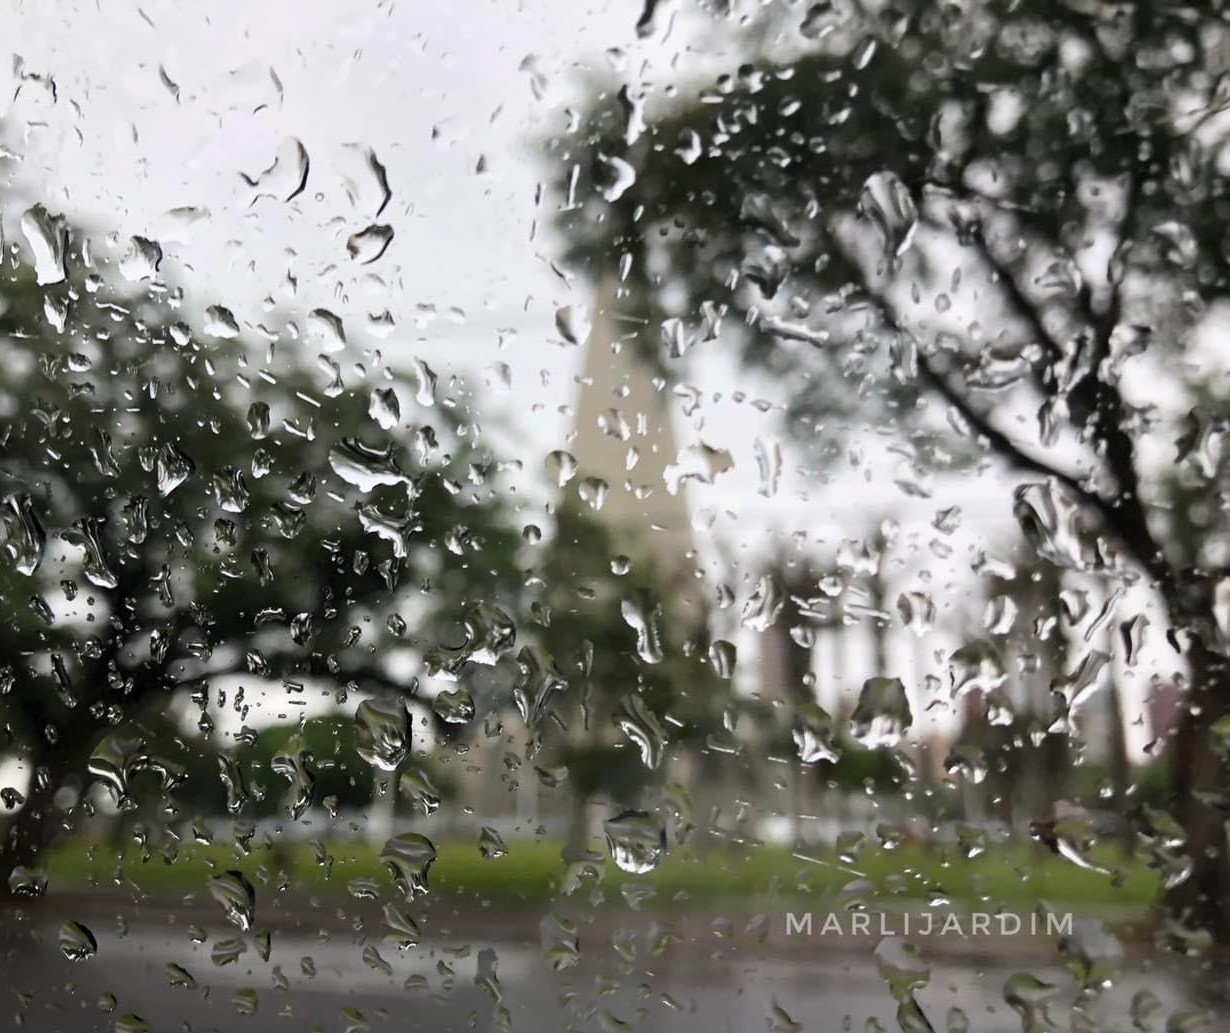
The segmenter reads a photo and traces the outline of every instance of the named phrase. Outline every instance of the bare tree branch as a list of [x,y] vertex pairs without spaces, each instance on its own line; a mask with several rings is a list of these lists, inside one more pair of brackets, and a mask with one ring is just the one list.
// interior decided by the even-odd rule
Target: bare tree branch
[[922,378],[944,397],[976,435],[985,439],[992,450],[1014,466],[1058,481],[1083,503],[1099,510],[1106,504],[1100,495],[1087,489],[1076,476],[1056,468],[1024,451],[1003,432],[992,425],[987,417],[975,409],[970,402],[953,387],[944,376],[937,372],[923,356],[918,357],[918,367]]

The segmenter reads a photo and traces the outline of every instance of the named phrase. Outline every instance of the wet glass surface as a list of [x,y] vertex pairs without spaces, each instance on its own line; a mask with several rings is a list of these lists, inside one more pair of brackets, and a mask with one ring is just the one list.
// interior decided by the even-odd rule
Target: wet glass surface
[[0,99],[0,1027],[44,1033],[461,1030],[1192,1031],[1226,1029],[1230,894],[1230,581],[1227,318],[1230,295],[1230,23],[1219,4],[678,0],[594,4],[154,3],[19,5],[8,14]]

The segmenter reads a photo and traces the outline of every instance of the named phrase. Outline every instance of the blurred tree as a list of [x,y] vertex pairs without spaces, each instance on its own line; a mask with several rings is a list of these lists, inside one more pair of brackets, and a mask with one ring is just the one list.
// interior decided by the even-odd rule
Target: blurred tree
[[565,766],[574,808],[570,846],[583,844],[585,807],[592,798],[605,797],[618,807],[647,806],[646,793],[665,784],[670,759],[681,758],[703,765],[709,736],[721,725],[723,711],[730,698],[729,685],[707,659],[707,623],[703,608],[678,606],[673,596],[689,587],[667,583],[647,556],[624,556],[603,521],[574,503],[561,503],[557,510],[555,532],[534,572],[544,585],[538,597],[539,626],[526,631],[536,641],[537,661],[522,670],[534,672],[534,681],[522,676],[522,701],[538,698],[533,686],[558,677],[562,692],[548,719],[537,723],[542,767]]
[[158,766],[145,735],[118,733],[120,723],[159,714],[186,692],[200,706],[202,731],[213,729],[207,704],[231,706],[243,719],[255,694],[412,693],[405,660],[454,626],[460,610],[475,601],[516,600],[515,536],[503,526],[492,463],[465,434],[463,405],[399,412],[413,395],[374,373],[348,372],[321,355],[322,377],[302,369],[287,328],[268,330],[264,354],[241,338],[237,322],[225,308],[210,308],[199,331],[185,318],[182,294],[159,279],[157,245],[135,238],[118,267],[138,283],[122,290],[105,250],[38,207],[21,218],[38,260],[37,273],[12,246],[0,271],[0,512],[2,748],[34,772],[23,803],[0,839],[0,882],[18,865],[29,865],[58,829],[72,825],[91,773],[109,782],[122,800],[132,772]]
[[[1191,679],[1188,704],[1173,752],[1175,814],[1185,831],[1192,872],[1169,892],[1174,911],[1230,942],[1230,870],[1225,819],[1227,771],[1211,727],[1230,713],[1228,645],[1214,617],[1215,566],[1192,566],[1148,455],[1200,448],[1208,421],[1176,436],[1172,401],[1182,406],[1199,359],[1196,330],[1226,293],[1230,202],[1225,154],[1230,29],[1216,5],[1100,4],[1054,0],[933,5],[846,0],[831,4],[772,3],[727,41],[743,62],[706,83],[681,85],[656,107],[634,87],[594,86],[594,100],[554,147],[567,263],[599,282],[616,269],[622,277],[621,316],[647,321],[640,343],[665,365],[723,335],[753,364],[790,378],[792,426],[803,439],[829,441],[851,427],[895,425],[917,464],[948,469],[986,452],[1038,482],[1018,488],[1015,509],[1026,536],[1048,562],[1123,580],[1145,578],[1163,602]],[[1215,513],[1216,487],[1206,475],[1192,485]]]
[[310,719],[302,724],[280,724],[268,726],[253,734],[250,742],[239,747],[236,758],[251,787],[260,794],[253,811],[254,816],[273,817],[286,815],[285,799],[289,788],[287,780],[278,774],[276,759],[300,750],[307,754],[305,761],[312,779],[314,800],[335,812],[343,810],[358,811],[370,805],[374,795],[373,768],[359,756],[355,723],[343,714]]

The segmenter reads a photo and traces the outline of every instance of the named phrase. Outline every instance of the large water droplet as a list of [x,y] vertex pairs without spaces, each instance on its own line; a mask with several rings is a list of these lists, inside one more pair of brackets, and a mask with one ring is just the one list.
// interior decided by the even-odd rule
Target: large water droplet
[[660,720],[647,706],[639,695],[629,695],[624,698],[622,705],[623,713],[617,716],[616,720],[619,728],[638,748],[642,762],[647,768],[656,769],[661,765],[665,752],[667,741],[667,734]]
[[13,494],[5,499],[5,510],[0,512],[0,517],[5,532],[4,551],[13,563],[16,570],[24,576],[32,576],[42,563],[46,545],[46,533],[38,517],[32,498],[27,494]]
[[318,308],[310,312],[306,321],[307,330],[325,353],[332,353],[343,350],[346,344],[346,336],[342,319],[334,313],[324,308]]
[[780,585],[770,574],[760,578],[752,595],[744,606],[741,619],[743,626],[756,631],[766,631],[775,624],[785,602],[785,597]]
[[305,189],[310,169],[310,160],[307,150],[300,141],[290,137],[280,146],[272,163],[264,170],[254,175],[241,173],[242,180],[257,191],[253,199],[265,196],[271,196],[284,201],[290,201]]
[[130,775],[139,768],[144,758],[145,740],[139,737],[126,736],[119,733],[111,733],[104,736],[92,752],[88,762],[89,773],[104,783],[111,792],[117,808],[121,810],[132,810],[136,805],[130,794]]
[[59,943],[60,949],[64,956],[72,961],[79,961],[91,958],[97,951],[97,941],[90,929],[81,923],[73,921],[67,921],[61,925],[59,933]]
[[251,929],[255,914],[255,890],[252,884],[242,872],[237,870],[229,870],[210,877],[208,883],[209,893],[221,906],[226,917],[244,932]]
[[347,250],[351,258],[362,264],[370,264],[381,258],[390,245],[394,237],[393,227],[382,224],[373,224],[351,235],[347,240]]
[[362,758],[375,767],[387,771],[395,770],[406,757],[409,747],[408,717],[405,705],[400,699],[379,699],[362,701],[356,710],[357,750]]
[[156,472],[158,491],[161,497],[166,498],[195,472],[195,465],[189,456],[172,443],[165,443],[159,449],[156,460]]
[[396,391],[391,387],[377,387],[372,390],[369,400],[368,414],[383,430],[391,430],[397,425],[401,417],[400,405]]
[[153,279],[156,275],[163,259],[162,247],[156,242],[140,236],[132,236],[129,247],[119,264],[121,275],[130,282]]
[[882,746],[897,746],[912,724],[912,715],[905,687],[900,679],[887,677],[872,677],[864,683],[855,709],[851,717],[851,733],[856,740],[870,748]]
[[291,820],[298,820],[314,799],[316,777],[310,766],[311,756],[300,738],[296,735],[271,759],[271,771],[289,780],[289,785],[283,800],[283,807]]
[[456,646],[437,645],[428,650],[424,657],[424,665],[429,675],[453,679],[459,677],[465,665],[470,662],[492,667],[505,654],[513,648],[516,640],[516,628],[512,618],[499,608],[488,604],[475,604],[466,611],[462,618],[462,642]]
[[329,451],[329,463],[334,472],[346,482],[355,486],[365,493],[369,493],[379,486],[408,483],[408,477],[401,470],[396,461],[392,444],[379,448],[367,445],[357,438],[344,438]]
[[557,450],[548,454],[544,464],[548,475],[556,486],[563,488],[576,476],[577,468],[577,463],[574,457],[567,451]]
[[667,843],[665,825],[658,816],[649,812],[637,810],[627,810],[604,822],[605,837],[612,859],[621,870],[635,874],[645,874],[656,868],[665,856]]
[[67,275],[66,262],[68,243],[68,231],[66,223],[62,216],[53,216],[40,205],[34,205],[21,216],[20,226],[33,254],[37,283],[41,285],[55,284],[64,281]]
[[580,944],[575,924],[569,919],[549,914],[541,920],[539,928],[543,955],[554,971],[562,971],[573,967],[580,961]]
[[434,844],[424,836],[414,833],[404,833],[388,840],[381,853],[381,860],[393,875],[394,881],[403,894],[409,899],[426,894],[428,890],[427,879],[429,871],[437,856]]
[[112,589],[118,586],[118,577],[110,568],[106,559],[101,537],[102,521],[96,518],[85,517],[75,522],[71,528],[62,532],[62,538],[70,544],[82,548],[85,553],[84,574],[91,583],[101,588]]
[[518,675],[513,690],[514,701],[525,723],[533,728],[545,717],[557,695],[567,690],[568,684],[552,660],[536,648],[527,646],[522,649],[517,657]]
[[573,345],[579,345],[585,343],[588,339],[592,330],[592,322],[588,309],[582,305],[570,305],[559,308],[555,315],[555,325],[557,330],[566,342]]
[[678,494],[682,485],[688,481],[696,481],[703,484],[711,485],[719,475],[733,468],[734,464],[730,452],[724,449],[714,448],[702,442],[680,450],[676,461],[665,468],[663,478],[668,491],[672,495]]
[[792,738],[797,749],[800,761],[805,764],[813,764],[823,761],[836,762],[841,755],[833,720],[827,711],[815,704],[805,704],[800,710],[792,732]]
[[489,826],[484,826],[480,831],[478,843],[478,849],[482,857],[489,859],[498,859],[508,855],[508,847],[495,829]]
[[476,709],[472,696],[468,689],[461,687],[456,689],[440,691],[432,701],[432,710],[444,723],[457,725],[466,724],[474,718]]
[[1062,567],[1077,570],[1087,570],[1099,565],[1098,559],[1081,527],[1079,509],[1053,480],[1047,482],[1022,485],[1015,490],[1013,511],[1027,540],[1041,558]]
[[664,657],[662,648],[660,623],[662,616],[662,608],[660,603],[647,592],[642,591],[632,598],[625,598],[621,603],[621,613],[626,624],[636,632],[636,643],[637,653],[641,660],[648,664],[660,664]]
[[229,340],[237,338],[240,334],[240,329],[237,319],[229,309],[220,305],[213,305],[206,309],[204,320],[204,330],[209,335],[222,340]]
[[885,170],[871,175],[865,183],[859,201],[859,213],[873,223],[881,235],[885,257],[891,260],[898,258],[910,247],[917,226],[918,212],[908,188],[894,172]]
[[7,880],[10,892],[14,897],[35,898],[43,896],[46,892],[48,884],[48,879],[46,873],[27,866],[19,865],[12,869]]
[[415,768],[404,772],[399,779],[398,790],[410,803],[414,809],[425,816],[433,813],[440,807],[441,795],[428,774],[420,769]]

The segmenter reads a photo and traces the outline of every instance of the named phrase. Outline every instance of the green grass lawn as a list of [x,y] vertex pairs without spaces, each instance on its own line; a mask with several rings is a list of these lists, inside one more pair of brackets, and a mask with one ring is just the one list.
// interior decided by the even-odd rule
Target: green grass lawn
[[[955,906],[1030,909],[1040,900],[1076,909],[1141,908],[1156,900],[1157,877],[1137,862],[1108,853],[1100,860],[1122,874],[1118,879],[1081,868],[1028,843],[996,848],[974,859],[915,844],[890,851],[867,848],[851,863],[840,861],[832,850],[813,849],[805,860],[778,846],[718,847],[702,852],[677,847],[654,872],[640,877],[623,873],[605,856],[593,865],[593,873],[579,883],[578,894],[596,893],[614,902],[629,884],[652,889],[657,907],[745,903],[750,910],[768,901],[819,901],[846,891],[873,899],[881,907],[947,897]],[[339,898],[364,891],[364,883],[385,898],[392,880],[379,859],[379,844],[341,843],[326,845],[323,865],[310,844],[289,844],[277,858],[266,846],[244,854],[232,845],[185,843],[171,862],[157,852],[146,858],[131,844],[119,855],[111,844],[64,844],[45,859],[52,889],[117,886],[117,876],[144,890],[183,893],[203,891],[212,870],[241,869],[260,891],[284,882],[297,891]],[[568,873],[557,840],[510,841],[508,855],[498,859],[483,858],[472,840],[442,842],[428,881],[433,895],[507,906],[544,903],[560,895]],[[851,883],[865,883],[865,890],[850,890]]]

